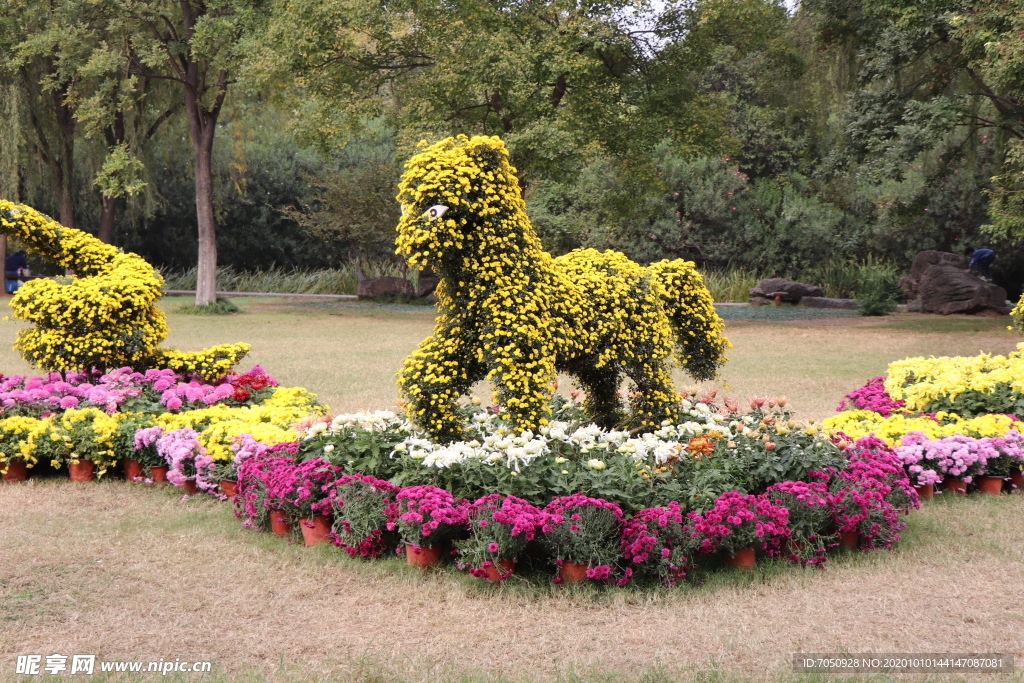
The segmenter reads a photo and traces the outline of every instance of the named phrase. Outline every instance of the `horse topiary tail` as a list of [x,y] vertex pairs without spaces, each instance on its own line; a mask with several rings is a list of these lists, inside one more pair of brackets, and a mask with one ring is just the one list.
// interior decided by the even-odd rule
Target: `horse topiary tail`
[[732,346],[724,334],[724,323],[715,310],[713,300],[693,262],[678,259],[661,261],[650,265],[648,269],[652,282],[656,284],[675,335],[676,357],[681,366],[697,380],[710,380],[716,376],[719,368],[727,361],[725,353]]
[[164,314],[155,304],[162,295],[163,277],[139,255],[124,252],[80,230],[68,228],[30,207],[0,199],[0,233],[18,238],[28,249],[73,272],[75,277],[59,279],[42,278],[29,281],[19,288],[10,303],[16,317],[34,325],[18,333],[15,348],[32,365],[48,371],[107,369],[127,366],[137,369],[161,367],[212,380],[224,375],[247,353],[249,346],[245,343],[220,346],[197,352],[179,352],[158,348],[168,331]]

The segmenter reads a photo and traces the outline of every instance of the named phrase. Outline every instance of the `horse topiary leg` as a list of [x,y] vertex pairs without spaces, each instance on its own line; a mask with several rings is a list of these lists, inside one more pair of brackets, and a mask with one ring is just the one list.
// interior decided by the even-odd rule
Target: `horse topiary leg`
[[548,422],[550,415],[550,407],[549,400],[553,391],[552,387],[557,375],[551,358],[544,358],[537,355],[531,358],[528,354],[512,352],[504,354],[492,361],[492,369],[488,377],[492,382],[504,415],[520,430],[533,429]]
[[399,373],[398,384],[402,393],[410,403],[410,415],[413,421],[439,441],[448,442],[461,439],[463,435],[463,426],[457,411],[457,400],[468,391],[472,384],[483,378],[483,366],[473,359],[474,355],[461,340],[432,336],[425,340],[405,361]]
[[635,390],[630,399],[632,426],[647,430],[657,428],[665,420],[676,422],[679,418],[679,397],[665,363],[647,364],[641,367],[627,368],[627,374],[635,385]]
[[587,395],[584,405],[584,409],[593,422],[603,428],[611,428],[621,425],[625,420],[625,414],[622,409],[622,404],[618,394],[620,379],[619,372],[609,367],[598,368],[592,365],[586,364],[569,371],[577,378]]

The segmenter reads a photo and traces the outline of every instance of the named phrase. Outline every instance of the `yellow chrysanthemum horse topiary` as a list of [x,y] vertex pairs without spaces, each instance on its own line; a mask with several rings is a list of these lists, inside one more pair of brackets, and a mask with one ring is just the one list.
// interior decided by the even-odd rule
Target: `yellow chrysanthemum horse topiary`
[[35,325],[19,332],[15,347],[29,363],[48,371],[100,369],[128,366],[139,369],[160,366],[211,379],[222,376],[248,352],[247,344],[225,345],[197,352],[178,352],[157,348],[168,332],[165,317],[155,304],[161,295],[162,278],[154,268],[138,255],[124,252],[82,231],[65,227],[30,207],[0,200],[0,233],[18,238],[27,248],[72,271],[75,276],[67,282],[50,279],[31,280],[18,289],[11,303],[15,316]]
[[[551,386],[559,370],[575,376],[588,394],[587,408],[599,425],[630,424],[646,428],[677,417],[678,397],[669,372],[673,349],[682,366],[697,379],[714,378],[729,344],[709,293],[691,261],[663,261],[646,268],[613,251],[577,250],[556,259],[544,251],[529,221],[508,152],[500,138],[458,136],[430,146],[407,161],[398,196],[403,214],[398,227],[397,249],[411,264],[432,268],[439,276],[439,314],[433,334],[406,360],[399,376],[399,386],[409,401],[412,418],[436,438],[450,441],[463,433],[455,403],[476,381],[488,378],[495,386],[500,404],[519,429],[536,428],[547,421]],[[636,385],[631,400],[632,418],[621,414],[617,392],[623,375]]]

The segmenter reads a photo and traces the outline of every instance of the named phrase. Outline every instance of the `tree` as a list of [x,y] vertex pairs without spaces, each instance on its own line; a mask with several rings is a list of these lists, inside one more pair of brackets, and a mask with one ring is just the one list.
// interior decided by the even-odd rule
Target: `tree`
[[991,100],[995,113],[992,123],[1010,136],[1004,169],[993,178],[993,186],[989,192],[991,223],[983,227],[993,236],[1018,240],[1024,239],[1024,8],[1018,2],[1005,2],[978,3],[952,20],[958,30],[970,60],[968,65],[978,89]]
[[667,136],[683,147],[713,147],[721,143],[722,133],[708,98],[700,97],[689,66],[704,58],[695,51],[663,49],[693,29],[701,13],[674,3],[585,0],[390,1],[377,4],[330,0],[277,0],[267,37],[259,49],[250,50],[250,69],[268,82],[292,80],[302,123],[324,146],[351,138],[368,114],[386,115],[407,142],[457,133],[499,134],[507,141],[521,180],[574,173],[583,158],[600,149],[620,157],[640,157]]
[[10,33],[8,71],[17,74],[23,91],[29,93],[28,115],[34,134],[37,156],[52,168],[62,223],[70,227],[77,224],[75,201],[79,171],[76,165],[75,146],[83,137],[104,139],[102,168],[92,182],[100,189],[101,208],[97,235],[104,243],[112,243],[115,207],[119,197],[136,193],[145,183],[139,179],[142,167],[137,154],[174,110],[151,113],[155,99],[152,81],[131,74],[125,46],[125,26],[115,21],[109,5],[81,0],[70,0],[43,12],[27,12],[32,21],[22,21],[20,34]]
[[[54,186],[61,225],[77,227],[74,200],[76,119],[67,96],[78,80],[75,59],[66,46],[75,42],[74,36],[49,31],[65,9],[54,2],[37,3],[26,0],[10,0],[0,11],[0,69],[21,93],[32,136],[31,151],[50,171]],[[67,59],[61,59],[62,53],[66,53]]]
[[240,46],[263,25],[263,0],[110,0],[114,6],[117,18],[128,30],[129,39],[126,48],[130,62],[130,73],[143,78],[163,80],[177,85],[194,154],[195,190],[199,250],[196,305],[205,306],[216,301],[217,244],[211,166],[216,127],[230,87],[235,81],[234,73],[242,58]]

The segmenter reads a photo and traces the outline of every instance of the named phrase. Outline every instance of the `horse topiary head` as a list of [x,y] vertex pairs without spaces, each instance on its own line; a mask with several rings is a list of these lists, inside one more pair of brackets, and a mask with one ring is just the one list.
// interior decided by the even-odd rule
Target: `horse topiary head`
[[527,217],[515,170],[511,165],[507,149],[499,137],[459,135],[428,146],[408,161],[401,179],[397,198],[402,207],[402,217],[398,223],[397,253],[402,254],[410,265],[430,268],[445,275],[466,268],[464,258],[477,259],[487,254],[540,251],[541,245]]

